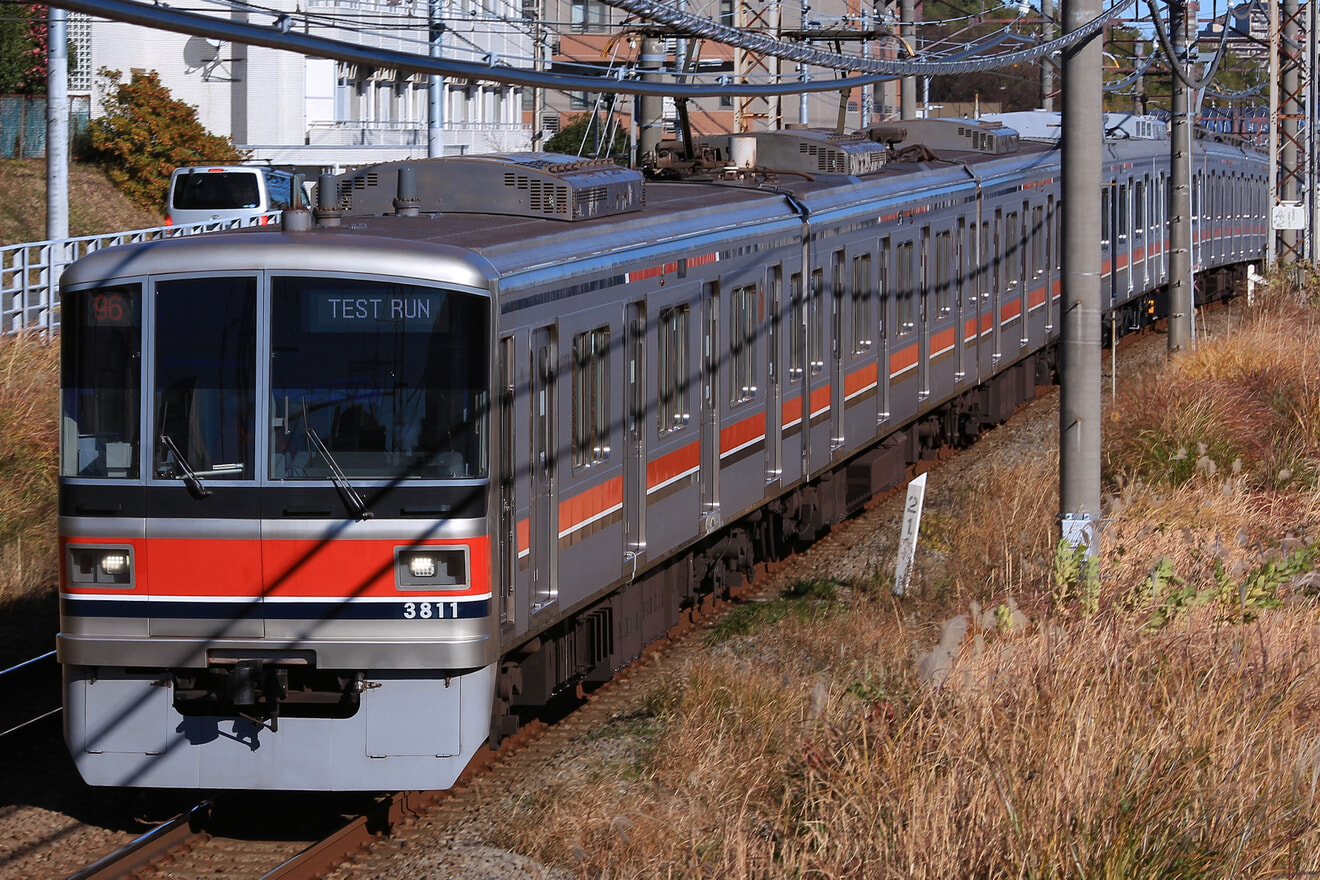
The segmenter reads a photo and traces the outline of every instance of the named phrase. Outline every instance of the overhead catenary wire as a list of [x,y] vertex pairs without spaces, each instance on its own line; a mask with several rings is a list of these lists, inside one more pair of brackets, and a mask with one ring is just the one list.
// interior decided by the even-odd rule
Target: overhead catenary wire
[[[1000,34],[965,50],[958,60],[888,60],[845,55],[773,40],[701,19],[665,15],[666,8],[658,4],[642,3],[650,11],[688,27],[674,28],[691,36],[721,42],[732,39],[736,47],[828,68],[860,73],[855,76],[833,79],[784,78],[765,82],[751,82],[721,74],[711,83],[696,82],[698,75],[664,71],[673,81],[643,81],[634,69],[609,77],[541,71],[509,65],[506,59],[487,57],[479,61],[438,58],[368,47],[299,32],[294,26],[295,14],[272,12],[272,25],[252,24],[128,0],[68,0],[63,5],[69,10],[145,26],[403,71],[548,88],[596,91],[606,88],[615,93],[694,97],[741,95],[773,96],[837,90],[868,85],[899,76],[937,76],[988,70],[1032,60],[1065,49],[1117,19],[1134,0],[1121,0],[1081,29],[1029,49],[991,55],[978,54],[986,48],[1003,42],[1008,35]],[[639,2],[635,0],[611,0],[610,5]]]

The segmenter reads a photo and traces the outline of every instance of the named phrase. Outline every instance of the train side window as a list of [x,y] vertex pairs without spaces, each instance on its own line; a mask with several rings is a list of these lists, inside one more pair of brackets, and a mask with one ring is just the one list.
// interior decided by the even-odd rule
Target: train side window
[[1044,208],[1040,205],[1032,207],[1031,236],[1031,277],[1036,280],[1043,275],[1045,266],[1046,236],[1047,232],[1044,221]]
[[811,341],[809,353],[811,360],[811,371],[813,375],[821,374],[824,368],[824,360],[823,315],[824,272],[822,268],[814,268],[811,273],[811,287],[810,291],[811,301],[809,312]]
[[757,367],[756,352],[758,289],[753,285],[734,288],[730,300],[730,402],[736,404],[753,399],[757,393]]
[[601,327],[575,335],[572,346],[573,368],[573,422],[572,455],[574,468],[588,467],[606,461],[610,455],[609,434],[610,411],[608,371],[609,345],[609,327]]
[[1135,235],[1143,238],[1146,224],[1146,186],[1144,181],[1140,180],[1134,183],[1134,206],[1133,231]]
[[936,234],[935,255],[935,298],[937,317],[944,317],[952,313],[952,284],[951,271],[954,265],[953,254],[952,235],[950,231],[943,231]]
[[871,255],[866,254],[853,258],[852,316],[852,328],[853,334],[852,353],[857,356],[870,350],[873,344],[872,333],[872,298]]
[[913,269],[914,247],[910,241],[898,245],[895,250],[895,296],[897,307],[897,332],[899,336],[912,332],[915,328]]
[[1111,233],[1111,189],[1107,186],[1103,186],[1101,194],[1101,242],[1102,248],[1108,248],[1110,243]]
[[1117,218],[1117,227],[1118,239],[1120,243],[1126,242],[1128,233],[1128,203],[1127,199],[1128,191],[1128,187],[1126,183],[1120,183],[1118,187]]
[[658,330],[657,425],[659,435],[664,436],[687,425],[690,419],[689,387],[690,357],[689,349],[690,331],[690,308],[688,304],[660,310]]
[[788,378],[790,382],[797,382],[802,379],[805,371],[805,302],[803,293],[802,274],[793,272],[790,279],[791,297],[791,324],[789,332],[789,363]]
[[1020,268],[1022,264],[1022,256],[1021,252],[1023,244],[1018,212],[1013,211],[1005,215],[1002,238],[1003,243],[1011,251],[1002,256],[1003,263],[1006,267],[1006,275],[1004,287],[1005,292],[1017,289],[1020,285],[1022,273],[1013,271]]

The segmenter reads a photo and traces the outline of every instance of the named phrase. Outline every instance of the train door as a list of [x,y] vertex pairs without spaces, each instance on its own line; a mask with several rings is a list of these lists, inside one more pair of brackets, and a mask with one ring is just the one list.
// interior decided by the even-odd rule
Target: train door
[[710,531],[719,526],[720,486],[720,370],[722,355],[720,348],[720,284],[716,281],[704,285],[701,347],[700,475],[701,517],[704,531]]
[[844,419],[846,406],[844,389],[843,344],[843,305],[847,289],[845,251],[841,249],[833,252],[831,261],[830,338],[828,345],[830,352],[829,377],[830,397],[830,456],[832,460],[841,456],[845,442],[845,432]]
[[892,292],[892,242],[888,236],[879,241],[878,254],[879,259],[877,288],[878,296],[876,307],[878,315],[878,363],[877,424],[881,424],[889,420],[891,415],[891,359],[890,338],[893,319],[891,312],[893,299]]
[[991,359],[992,369],[996,369],[1003,356],[1003,338],[1002,329],[1003,317],[1001,305],[1004,299],[1003,291],[1004,267],[1005,258],[1004,253],[1005,240],[1003,232],[1003,210],[996,207],[994,214],[994,221],[992,231],[992,247],[990,251],[989,274],[990,306],[992,318],[991,322],[992,330]]
[[558,560],[557,453],[557,429],[558,335],[555,326],[534,329],[532,339],[532,437],[530,534],[532,611],[537,610],[554,602],[558,594],[557,564]]
[[498,350],[497,380],[498,404],[498,507],[499,513],[497,558],[496,563],[499,588],[499,610],[501,625],[509,624],[522,618],[516,603],[516,597],[520,595],[518,576],[526,557],[522,557],[517,534],[516,439],[517,337],[510,335],[500,339]]
[[817,462],[827,461],[831,434],[829,412],[831,407],[829,378],[826,374],[827,356],[824,323],[826,304],[824,300],[825,286],[824,267],[816,266],[811,268],[807,288],[807,370],[804,389],[807,401],[807,426],[805,432],[804,473],[810,475],[818,466]]
[[647,457],[646,428],[647,392],[646,348],[647,330],[646,306],[644,302],[634,302],[626,306],[625,351],[626,364],[625,381],[625,449],[623,502],[624,506],[624,540],[625,560],[636,560],[646,549],[646,465]]
[[798,271],[790,271],[784,314],[784,347],[787,351],[782,392],[783,478],[785,482],[794,482],[806,475],[809,419],[810,413],[807,374],[807,306],[803,275],[799,265]]
[[783,264],[769,267],[766,272],[765,301],[769,319],[766,323],[766,395],[765,400],[766,420],[765,480],[767,484],[779,481],[783,473],[783,406],[781,382],[781,366],[784,361],[781,350],[783,332],[785,327],[784,316],[781,312],[783,305]]
[[952,289],[951,294],[954,311],[954,333],[956,349],[955,381],[961,382],[966,379],[969,367],[967,354],[968,344],[968,329],[967,290],[969,290],[967,233],[966,218],[961,216],[956,220],[956,231],[953,243]]
[[917,315],[916,319],[918,336],[917,369],[918,376],[917,397],[918,401],[924,401],[930,396],[931,340],[931,322],[935,317],[937,311],[930,302],[934,268],[931,258],[931,231],[929,226],[925,226],[921,229],[919,260],[917,275]]

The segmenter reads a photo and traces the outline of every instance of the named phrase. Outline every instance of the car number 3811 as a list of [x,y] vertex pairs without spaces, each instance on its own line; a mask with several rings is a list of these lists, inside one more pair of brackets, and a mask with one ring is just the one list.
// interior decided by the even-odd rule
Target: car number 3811
[[403,606],[402,617],[409,620],[420,619],[456,619],[458,616],[459,602],[404,602]]

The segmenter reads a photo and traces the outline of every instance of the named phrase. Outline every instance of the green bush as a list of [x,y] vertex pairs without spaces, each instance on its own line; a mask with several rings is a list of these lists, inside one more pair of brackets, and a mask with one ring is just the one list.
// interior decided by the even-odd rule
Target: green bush
[[155,72],[134,72],[129,82],[123,84],[120,72],[103,69],[98,73],[108,84],[105,115],[93,121],[90,134],[92,160],[103,166],[109,179],[137,205],[147,210],[160,210],[171,172],[177,167],[202,164],[242,162],[248,154],[236,148],[230,139],[210,134],[198,121],[196,108],[172,97]]

